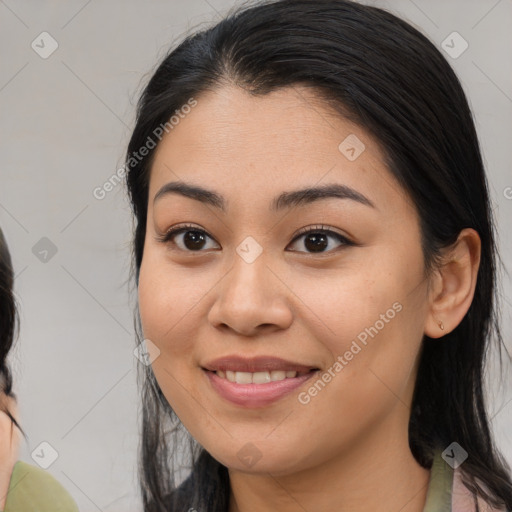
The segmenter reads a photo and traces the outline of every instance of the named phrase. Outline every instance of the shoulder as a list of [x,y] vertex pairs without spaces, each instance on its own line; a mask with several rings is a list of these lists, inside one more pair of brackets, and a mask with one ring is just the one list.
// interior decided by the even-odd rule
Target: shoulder
[[[492,506],[487,503],[480,497],[477,498],[464,484],[462,480],[462,473],[459,467],[453,471],[452,505],[452,512],[466,512],[470,511],[489,512],[510,512],[505,507],[497,508]],[[488,489],[479,479],[478,483],[485,489]]]
[[78,507],[70,495],[58,481],[49,473],[39,468],[18,460],[15,465],[12,474],[7,495],[4,512],[12,512],[22,510],[37,510],[40,512],[78,512]]

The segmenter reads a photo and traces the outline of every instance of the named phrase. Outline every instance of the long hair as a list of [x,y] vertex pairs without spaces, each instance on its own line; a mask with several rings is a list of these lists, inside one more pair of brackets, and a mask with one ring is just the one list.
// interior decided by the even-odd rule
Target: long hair
[[[11,258],[5,238],[0,228],[0,398],[6,396],[15,398],[12,387],[12,375],[7,362],[7,357],[16,337],[18,322],[18,316],[15,297],[13,292],[14,276]],[[0,400],[0,405],[2,412],[6,413],[14,424],[21,429],[16,420],[9,409],[3,405],[3,400]]]
[[[155,148],[142,160],[133,157],[158,127],[165,124],[191,97],[198,99],[201,93],[232,83],[257,96],[279,89],[299,85],[310,87],[343,116],[366,130],[381,144],[389,170],[414,203],[419,215],[426,276],[435,268],[441,249],[454,243],[463,228],[475,228],[481,239],[481,257],[473,303],[459,325],[441,339],[423,338],[409,425],[409,446],[415,458],[425,468],[431,467],[434,448],[457,441],[470,455],[461,468],[465,485],[491,504],[512,506],[512,485],[509,466],[494,443],[484,396],[483,372],[491,345],[495,343],[500,352],[504,346],[499,323],[499,308],[496,281],[499,259],[495,239],[495,223],[490,205],[487,180],[471,111],[459,79],[441,52],[415,28],[385,10],[346,0],[271,0],[236,8],[217,24],[189,36],[167,53],[143,90],[137,106],[137,119],[126,153],[127,185],[135,221],[134,228],[132,273],[138,285],[146,227],[149,176]],[[230,484],[227,468],[214,459],[189,436],[163,395],[149,366],[142,376],[143,417],[139,472],[145,512],[200,510],[207,511],[227,511]],[[188,445],[191,473],[183,486],[176,486],[177,458]],[[134,314],[139,339],[143,339],[138,311]]]

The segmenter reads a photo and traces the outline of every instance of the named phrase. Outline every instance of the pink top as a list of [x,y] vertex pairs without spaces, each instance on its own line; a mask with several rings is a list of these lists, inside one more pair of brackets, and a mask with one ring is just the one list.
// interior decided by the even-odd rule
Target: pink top
[[[505,506],[498,508],[492,507],[485,502],[479,496],[477,500],[479,506],[475,503],[476,499],[473,494],[462,482],[462,477],[460,467],[453,471],[453,481],[452,504],[452,512],[471,512],[475,511],[484,512],[508,512]],[[489,489],[481,482],[479,482],[482,488],[486,490]]]
[[[426,502],[423,512],[512,512],[504,506],[500,508],[493,507],[485,502],[479,497],[478,498],[462,483],[462,473],[461,466],[464,464],[457,465],[452,457],[443,458],[441,449],[435,452],[432,466]],[[489,488],[479,480],[480,485],[485,491]]]

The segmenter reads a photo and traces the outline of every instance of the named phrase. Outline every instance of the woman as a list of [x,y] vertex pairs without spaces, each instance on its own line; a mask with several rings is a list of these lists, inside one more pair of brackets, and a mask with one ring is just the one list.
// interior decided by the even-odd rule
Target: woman
[[0,510],[7,512],[36,511],[41,512],[76,512],[78,508],[71,497],[60,484],[48,473],[34,466],[17,460],[22,431],[17,420],[16,399],[12,389],[12,377],[6,359],[14,341],[17,318],[17,314],[13,288],[14,277],[11,259],[6,241],[0,228]]
[[[136,221],[134,237],[134,273],[138,288],[137,323],[151,362],[143,376],[143,423],[140,472],[145,511],[265,511],[400,510],[404,512],[511,510],[512,504],[511,470],[493,442],[483,392],[483,366],[492,338],[502,342],[496,318],[495,288],[497,255],[486,178],[471,111],[458,78],[438,49],[413,27],[384,10],[344,0],[280,0],[240,8],[213,27],[190,36],[168,54],[152,76],[139,101],[136,124],[126,153],[127,185]],[[181,470],[188,442],[191,472],[180,486]]]

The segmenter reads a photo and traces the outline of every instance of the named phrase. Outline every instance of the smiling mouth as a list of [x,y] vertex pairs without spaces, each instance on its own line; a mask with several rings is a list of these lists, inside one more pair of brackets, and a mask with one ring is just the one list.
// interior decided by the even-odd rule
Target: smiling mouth
[[251,372],[240,372],[228,370],[209,370],[202,368],[213,390],[222,398],[239,407],[246,408],[265,407],[288,395],[314,377],[319,371],[315,368],[308,371],[278,370]]
[[286,379],[301,377],[317,370],[318,369],[310,369],[312,370],[301,372],[280,370],[253,372],[224,371],[220,370],[213,372],[219,377],[233,383],[242,384],[264,384],[272,382],[282,381]]

